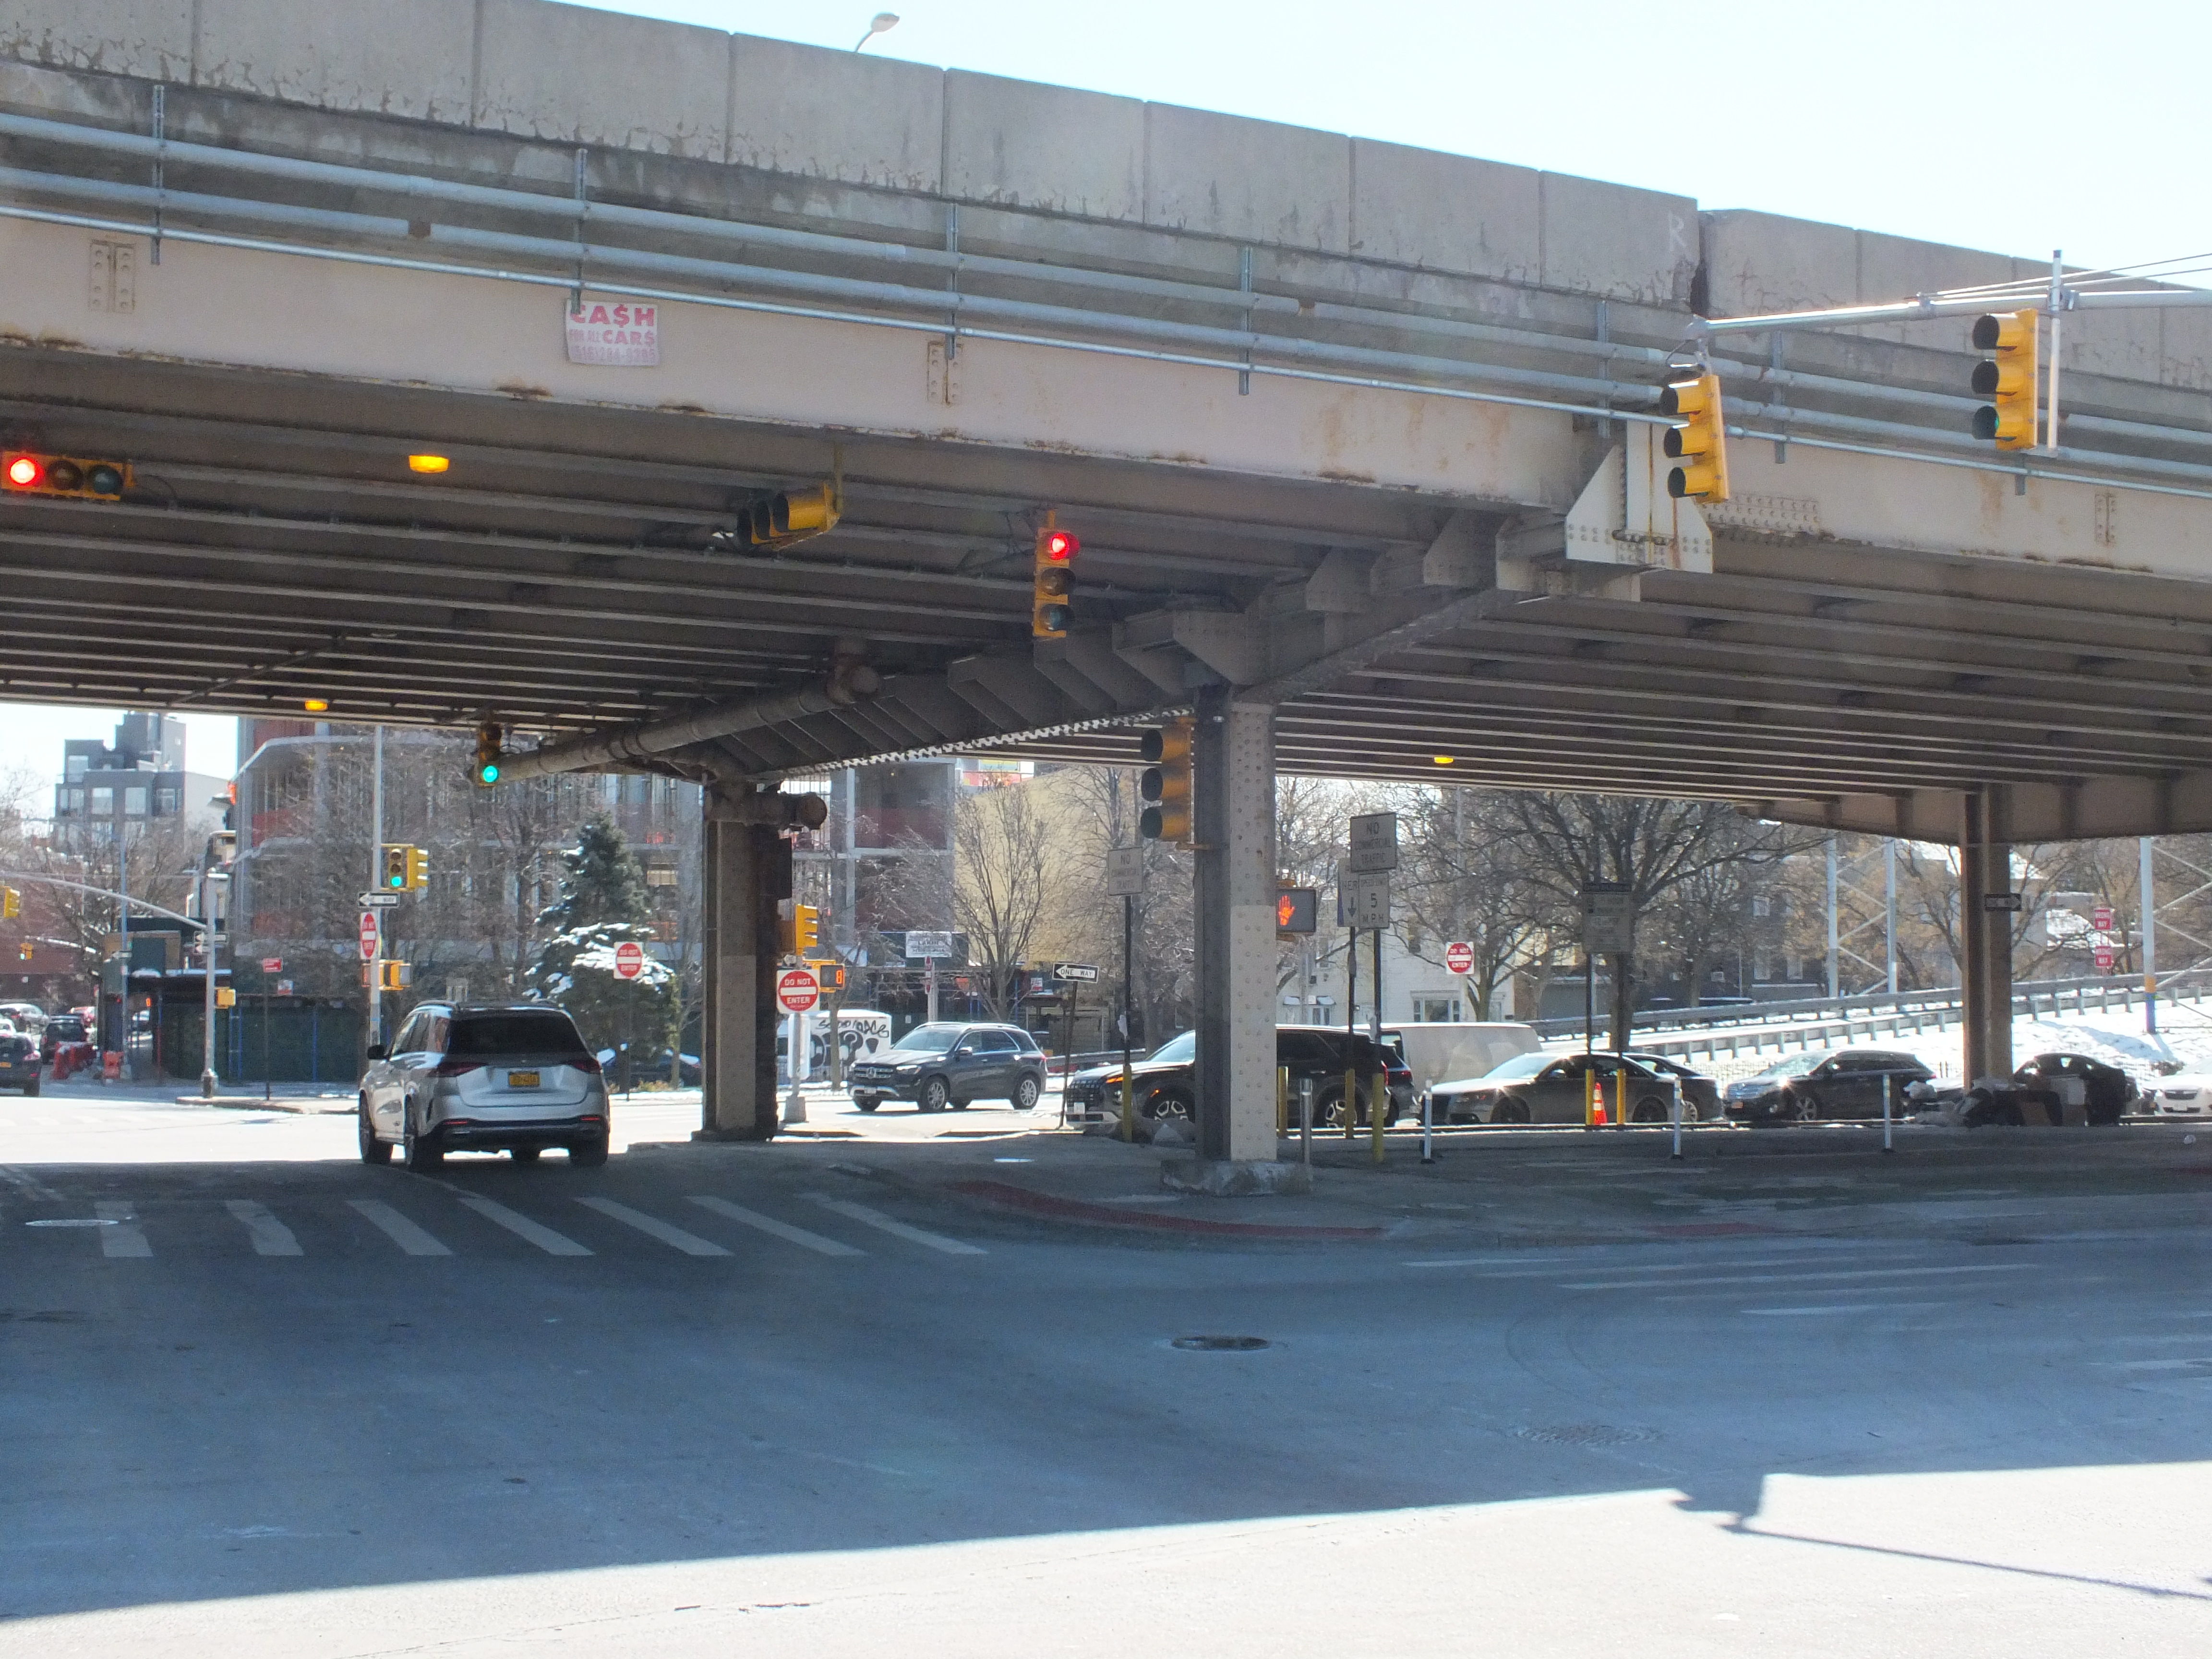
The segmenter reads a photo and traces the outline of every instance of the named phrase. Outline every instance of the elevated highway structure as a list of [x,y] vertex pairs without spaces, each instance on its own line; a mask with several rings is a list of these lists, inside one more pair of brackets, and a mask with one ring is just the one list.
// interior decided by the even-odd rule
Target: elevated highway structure
[[[131,486],[113,501],[0,493],[0,572],[20,623],[0,644],[9,696],[270,713],[315,696],[347,720],[508,726],[543,735],[508,773],[597,765],[712,782],[710,1130],[773,1132],[763,987],[781,865],[768,786],[825,766],[993,746],[1038,758],[1128,759],[1137,723],[1197,711],[1206,1151],[1233,1164],[1271,1158],[1274,771],[1726,798],[1771,817],[1962,842],[1971,884],[2002,888],[2009,841],[2212,828],[2212,312],[2179,307],[2068,318],[2058,446],[2003,455],[1972,438],[1966,325],[1957,319],[1719,337],[1705,347],[1728,395],[1732,498],[1706,509],[1665,495],[1656,388],[1698,349],[1697,319],[1863,302],[2033,276],[2043,264],[1698,204],[1686,198],[1300,129],[520,0],[403,0],[354,13],[293,0],[24,0],[0,26],[0,410],[9,448],[127,459]],[[1030,637],[1030,545],[1047,513],[1082,538],[1066,639]],[[842,509],[825,534],[759,547],[739,527],[766,495],[820,484]],[[1969,979],[2002,1007],[2003,955],[1977,921]],[[2003,1058],[1994,1014],[1978,1027],[1984,1069]]]

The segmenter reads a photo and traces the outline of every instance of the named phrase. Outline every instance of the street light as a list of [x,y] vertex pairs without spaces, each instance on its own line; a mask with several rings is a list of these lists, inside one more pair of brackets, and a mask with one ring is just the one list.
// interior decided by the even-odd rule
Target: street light
[[886,32],[896,26],[900,20],[898,15],[890,12],[879,12],[873,16],[866,31],[853,50],[857,53],[875,36]]

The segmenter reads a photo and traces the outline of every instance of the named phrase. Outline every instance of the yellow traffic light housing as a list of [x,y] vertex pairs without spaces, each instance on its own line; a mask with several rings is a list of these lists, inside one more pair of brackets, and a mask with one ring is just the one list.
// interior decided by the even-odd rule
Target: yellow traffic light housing
[[842,517],[842,501],[836,488],[827,483],[781,492],[754,500],[739,511],[739,532],[751,545],[776,545],[802,540],[833,529]]
[[406,860],[405,866],[406,885],[409,890],[418,890],[426,886],[428,878],[428,864],[427,853],[420,848],[410,846],[406,848]]
[[0,888],[0,915],[10,921],[20,917],[21,911],[21,896],[20,890],[10,887]]
[[132,483],[130,464],[122,460],[39,453],[27,451],[0,452],[0,486],[9,492],[86,500],[119,501]]
[[779,902],[779,945],[781,955],[796,956],[819,945],[821,912],[818,908],[786,900]]
[[1682,420],[1683,424],[1668,428],[1662,441],[1665,455],[1685,462],[1670,471],[1668,481],[1668,494],[1674,498],[1692,497],[1711,504],[1729,500],[1725,428],[1718,375],[1685,370],[1662,389],[1659,405],[1661,414]]
[[235,989],[230,986],[218,987],[216,992],[216,1005],[218,1009],[228,1009],[235,1006],[237,999]]
[[1064,638],[1072,618],[1072,566],[1080,543],[1073,534],[1048,526],[1037,532],[1035,547],[1032,632],[1035,638]]
[[381,848],[381,869],[380,885],[387,890],[404,890],[408,884],[408,854],[410,850],[405,845],[388,844]]
[[384,960],[379,963],[379,989],[384,991],[397,991],[408,988],[411,983],[411,964],[392,960]]
[[503,754],[503,729],[497,722],[486,720],[477,727],[475,763],[472,776],[474,781],[479,787],[490,787],[499,781]]
[[2033,447],[2037,434],[2038,312],[2031,308],[2007,314],[1984,314],[1974,322],[1971,341],[1976,350],[1996,353],[1996,357],[1978,362],[1972,371],[1970,386],[1975,394],[1993,398],[1991,403],[1976,410],[1972,419],[1974,435],[2005,450]]
[[1140,816],[1139,832],[1147,839],[1171,841],[1187,847],[1192,840],[1193,761],[1194,720],[1184,716],[1143,734],[1140,743],[1141,757],[1150,763],[1140,777],[1140,793],[1148,805]]

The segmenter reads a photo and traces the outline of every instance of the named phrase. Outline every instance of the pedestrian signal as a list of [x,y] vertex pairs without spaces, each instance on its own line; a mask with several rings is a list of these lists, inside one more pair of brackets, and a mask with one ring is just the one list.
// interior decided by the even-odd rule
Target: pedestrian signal
[[1276,911],[1277,932],[1282,937],[1308,935],[1316,932],[1318,915],[1318,889],[1291,887],[1279,890]]
[[2031,308],[2007,314],[1984,314],[1974,322],[1971,341],[1975,349],[1996,354],[1975,364],[1970,381],[1973,393],[1993,399],[1974,411],[1971,426],[1976,438],[1994,441],[2001,450],[2033,447],[2036,435],[2038,354],[2038,312]]
[[1172,841],[1187,847],[1192,839],[1193,757],[1194,720],[1185,716],[1141,735],[1140,754],[1150,764],[1140,778],[1140,794],[1148,804],[1140,816],[1139,832],[1147,839]]
[[1661,414],[1679,418],[1685,423],[1669,427],[1662,440],[1665,455],[1685,462],[1668,473],[1668,493],[1674,498],[1692,497],[1711,504],[1729,500],[1724,423],[1718,375],[1685,369],[1675,372],[1677,377],[1662,389],[1659,405]]

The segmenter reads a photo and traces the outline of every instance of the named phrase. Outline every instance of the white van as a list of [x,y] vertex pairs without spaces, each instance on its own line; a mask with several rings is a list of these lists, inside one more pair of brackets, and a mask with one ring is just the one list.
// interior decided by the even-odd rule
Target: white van
[[1506,1060],[1541,1049],[1541,1039],[1530,1024],[1510,1022],[1421,1022],[1393,1026],[1385,1030],[1386,1041],[1395,1038],[1413,1075],[1413,1085],[1417,1096],[1437,1083],[1483,1076]]

